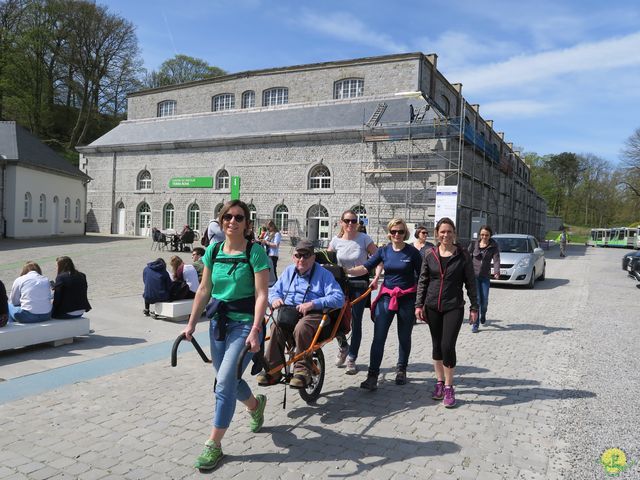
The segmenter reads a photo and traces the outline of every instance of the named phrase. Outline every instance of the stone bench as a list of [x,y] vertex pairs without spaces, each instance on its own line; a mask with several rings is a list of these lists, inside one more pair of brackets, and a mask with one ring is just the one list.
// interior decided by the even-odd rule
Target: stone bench
[[74,337],[88,335],[90,332],[90,322],[88,318],[83,317],[76,319],[71,319],[63,320],[53,319],[45,322],[31,323],[16,323],[10,322],[4,327],[0,328],[0,351],[8,350],[33,345],[44,343],[50,343],[54,346],[58,346],[66,344],[72,343]]
[[151,316],[156,319],[160,319],[174,321],[178,321],[188,319],[192,309],[194,300],[192,299],[187,299],[185,300],[179,300],[172,302],[159,302],[151,305],[150,308]]

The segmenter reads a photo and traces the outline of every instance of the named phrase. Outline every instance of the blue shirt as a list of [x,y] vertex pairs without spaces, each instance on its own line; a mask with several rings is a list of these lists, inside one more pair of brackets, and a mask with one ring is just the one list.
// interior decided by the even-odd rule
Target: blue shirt
[[385,272],[383,284],[388,288],[398,287],[402,289],[407,289],[417,284],[417,280],[420,274],[423,259],[418,250],[410,244],[405,244],[404,248],[397,252],[393,250],[391,242],[385,246],[381,248],[363,264],[370,271],[376,267],[379,263],[383,263]]
[[275,299],[282,299],[286,305],[296,306],[306,302],[312,301],[314,305],[314,310],[321,310],[325,308],[333,309],[342,307],[345,299],[342,291],[333,274],[316,263],[313,268],[301,276],[296,271],[295,265],[289,265],[280,276],[277,281],[269,290],[269,301],[271,305]]

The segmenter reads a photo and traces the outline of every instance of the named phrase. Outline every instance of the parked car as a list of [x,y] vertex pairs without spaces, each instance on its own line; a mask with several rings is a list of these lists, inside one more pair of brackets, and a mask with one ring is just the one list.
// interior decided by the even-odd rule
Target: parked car
[[501,261],[500,268],[500,279],[491,278],[491,282],[497,284],[501,284],[524,285],[528,288],[533,288],[536,280],[544,280],[546,272],[546,262],[543,250],[534,236],[522,234],[498,234],[491,237],[499,244]]
[[629,263],[631,259],[636,257],[640,257],[640,250],[637,251],[629,252],[622,257],[622,269],[626,271]]
[[633,278],[640,283],[640,256],[631,256],[627,266],[628,275]]

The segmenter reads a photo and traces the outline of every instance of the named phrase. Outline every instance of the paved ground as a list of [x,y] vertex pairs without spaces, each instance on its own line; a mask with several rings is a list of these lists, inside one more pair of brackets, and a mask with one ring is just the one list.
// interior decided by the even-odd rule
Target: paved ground
[[[328,366],[323,394],[316,405],[306,405],[294,391],[287,391],[287,409],[282,409],[283,387],[255,388],[269,396],[265,429],[257,435],[249,432],[247,415],[240,407],[223,444],[226,457],[217,472],[201,475],[190,467],[208,433],[212,409],[212,374],[187,344],[181,350],[177,369],[169,367],[169,345],[183,326],[142,317],[140,267],[155,255],[146,240],[90,236],[83,240],[52,245],[39,242],[0,241],[0,277],[9,287],[24,260],[35,259],[53,277],[55,256],[69,254],[90,279],[92,335],[67,346],[36,348],[0,354],[0,415],[0,478],[128,478],[248,478],[504,479],[606,478],[598,460],[605,448],[623,448],[629,459],[640,461],[638,394],[638,291],[620,269],[621,251],[571,246],[568,259],[557,259],[557,250],[548,252],[548,277],[532,291],[510,288],[491,288],[489,325],[474,336],[466,325],[459,339],[457,391],[460,406],[449,411],[429,398],[432,380],[428,326],[416,325],[407,386],[392,383],[397,343],[390,334],[380,387],[374,394],[357,388],[365,373],[350,377],[332,365],[335,345],[325,348]],[[365,369],[372,330],[367,320],[360,363]],[[640,466],[634,465],[619,478],[640,478]],[[206,323],[198,328],[202,340]]]

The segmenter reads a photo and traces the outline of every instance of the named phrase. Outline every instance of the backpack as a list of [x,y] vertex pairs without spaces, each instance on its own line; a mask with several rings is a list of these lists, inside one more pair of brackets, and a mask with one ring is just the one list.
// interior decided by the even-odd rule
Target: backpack
[[209,237],[208,236],[208,227],[207,227],[201,237],[200,242],[202,246],[206,248],[209,245],[210,241]]
[[[245,252],[245,258],[225,258],[217,259],[217,256],[221,248],[223,242],[219,242],[214,245],[211,258],[212,264],[215,264],[216,262],[225,263],[231,263],[235,265],[232,268],[229,273],[233,272],[239,263],[247,263],[253,275],[254,273],[254,269],[250,262],[250,253],[254,243],[247,242],[247,246]],[[214,266],[212,265],[212,271]]]

